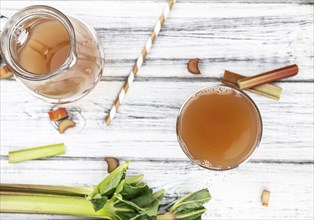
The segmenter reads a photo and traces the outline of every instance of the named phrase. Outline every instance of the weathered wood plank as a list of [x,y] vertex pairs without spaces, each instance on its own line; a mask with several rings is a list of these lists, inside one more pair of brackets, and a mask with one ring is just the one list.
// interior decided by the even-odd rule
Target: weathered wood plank
[[[313,80],[313,18],[312,5],[300,4],[260,4],[232,3],[226,4],[201,1],[197,3],[191,2],[179,1],[171,14],[140,72],[138,77],[196,77],[187,73],[186,66],[187,60],[192,57],[198,57],[202,58],[201,68],[203,73],[200,77],[220,77],[225,69],[249,75],[281,67],[296,62],[300,67],[300,75],[288,80]],[[104,76],[127,76],[133,64],[151,31],[164,6],[165,1],[141,1],[136,4],[132,2],[100,1],[91,2],[77,1],[72,1],[65,3],[57,1],[51,1],[46,3],[62,10],[65,14],[72,14],[79,17],[95,27],[100,37],[105,49],[106,66]],[[34,1],[18,2],[4,1],[1,5],[2,13],[9,16],[25,6],[41,3]]]
[[[77,16],[95,27],[105,48],[106,65],[102,81],[90,95],[80,101],[67,106],[78,122],[78,127],[61,136],[51,125],[46,114],[51,106],[30,96],[13,80],[0,81],[0,131],[1,139],[0,174],[2,183],[23,183],[81,185],[92,185],[101,180],[106,174],[106,165],[102,158],[106,156],[115,156],[123,160],[132,160],[130,174],[144,173],[146,181],[156,189],[163,188],[167,190],[165,205],[184,194],[208,186],[214,198],[208,205],[209,210],[204,219],[313,219],[313,122],[313,80],[313,0],[265,0],[257,2],[250,0],[200,0],[178,1],[157,40],[117,116],[110,127],[103,126],[103,120],[130,69],[167,1],[153,0],[138,0],[122,1],[104,0],[102,1],[48,1],[44,3],[55,7],[66,13]],[[297,63],[301,69],[299,75],[279,84],[283,89],[282,99],[278,102],[259,96],[251,95],[261,109],[264,125],[264,135],[260,147],[249,162],[238,169],[228,172],[211,172],[192,165],[182,152],[176,140],[175,123],[177,112],[187,96],[197,89],[206,85],[217,85],[225,69],[249,75],[283,66],[291,63]],[[66,152],[64,156],[12,165],[7,163],[7,155],[9,150],[58,142],[66,142]],[[1,1],[1,13],[9,16],[27,5],[43,4],[42,1]],[[203,60],[200,65],[203,74],[199,76],[190,75],[186,69],[186,63],[190,57],[199,57]],[[0,219],[79,219],[70,217],[0,214]],[[261,190],[268,187],[272,191],[270,208],[263,208],[260,203]]]
[[[1,81],[1,155],[7,155],[9,150],[59,142],[65,142],[67,149],[67,156],[78,157],[83,156],[96,157],[100,152],[107,155],[135,158],[139,157],[156,159],[161,158],[170,158],[181,159],[185,157],[178,144],[176,138],[175,127],[176,117],[180,107],[184,101],[192,92],[206,85],[217,85],[217,82],[202,82],[187,81],[169,82],[165,81],[135,82],[126,97],[126,102],[122,105],[110,127],[104,126],[102,122],[123,82],[101,82],[92,93],[80,101],[67,106],[73,113],[78,124],[78,128],[69,131],[63,135],[58,134],[49,121],[47,113],[51,106],[29,95],[14,81]],[[283,89],[281,101],[276,101],[263,97],[251,94],[259,107],[263,118],[264,128],[262,143],[253,158],[257,159],[295,161],[313,160],[313,83],[278,83]]]
[[[245,219],[313,219],[313,164],[298,165],[292,164],[282,164],[248,163],[235,170],[223,172],[218,172],[208,171],[191,164],[190,162],[166,161],[155,162],[151,161],[133,161],[130,166],[129,175],[135,175],[143,172],[145,176],[144,180],[156,190],[162,188],[166,190],[166,204],[187,193],[202,188],[209,188],[213,198],[211,202],[207,205],[208,211],[204,219]],[[93,185],[101,180],[106,174],[106,163],[101,160],[80,160],[74,161],[60,160],[51,160],[34,161],[11,165],[7,164],[7,160],[1,160],[2,172],[1,170],[2,182],[7,183],[23,183],[81,185]],[[261,193],[264,188],[268,188],[271,192],[270,206],[267,208],[261,206],[260,199]],[[59,219],[54,217],[37,216],[27,216],[21,215],[27,219]],[[21,219],[19,215],[6,215],[2,214],[0,219]]]

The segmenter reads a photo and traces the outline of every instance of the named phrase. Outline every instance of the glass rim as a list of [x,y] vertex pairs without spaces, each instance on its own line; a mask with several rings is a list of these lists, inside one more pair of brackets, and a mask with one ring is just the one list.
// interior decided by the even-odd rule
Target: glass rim
[[[217,85],[211,86],[206,86],[199,89],[194,92],[189,96],[185,100],[180,109],[177,115],[176,126],[176,134],[178,142],[182,150],[189,159],[190,161],[199,166],[208,170],[217,171],[225,171],[234,169],[246,163],[250,160],[254,153],[258,148],[260,144],[262,138],[263,130],[263,126],[261,114],[256,104],[252,98],[243,91],[237,88],[233,87],[229,85],[221,84]],[[240,93],[246,97],[249,102],[252,106],[256,113],[257,119],[259,126],[258,125],[259,128],[257,132],[257,136],[254,144],[252,147],[251,152],[246,156],[244,160],[238,163],[233,166],[225,168],[212,167],[206,166],[200,163],[190,155],[187,148],[184,143],[184,142],[181,137],[179,130],[179,123],[182,116],[182,113],[185,107],[196,94],[207,89],[219,88],[220,87],[228,88],[232,90]]]
[[[74,28],[71,22],[65,14],[58,10],[52,7],[44,5],[32,5],[24,8],[15,13],[7,22],[1,34],[1,49],[2,57],[6,65],[12,70],[14,74],[21,78],[33,81],[39,81],[48,79],[52,77],[69,68],[75,64],[76,60],[76,44]],[[52,18],[60,22],[64,27],[67,31],[70,39],[70,50],[68,56],[62,65],[57,69],[51,72],[42,74],[37,74],[30,72],[23,68],[13,55],[12,52],[12,37],[14,33],[18,28],[20,24],[32,18],[41,17],[46,18]]]

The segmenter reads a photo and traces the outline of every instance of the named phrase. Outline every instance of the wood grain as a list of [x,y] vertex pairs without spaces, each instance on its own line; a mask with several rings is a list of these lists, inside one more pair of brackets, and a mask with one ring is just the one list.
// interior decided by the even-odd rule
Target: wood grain
[[[175,125],[178,112],[185,99],[196,90],[202,87],[219,84],[219,82],[175,81],[168,81],[135,82],[127,95],[125,103],[121,106],[112,125],[108,127],[102,124],[103,120],[123,82],[112,81],[108,82],[101,82],[92,93],[80,101],[66,106],[74,114],[74,118],[78,123],[78,128],[70,130],[64,135],[60,135],[49,122],[48,112],[51,106],[29,95],[13,81],[1,84],[1,155],[6,155],[8,151],[29,146],[39,146],[56,142],[65,142],[67,148],[67,156],[83,156],[95,157],[101,152],[114,156],[119,156],[133,158],[141,157],[154,159],[159,158],[175,158],[180,159],[185,158],[176,140]],[[253,94],[251,94],[260,109],[263,118],[264,132],[260,148],[252,158],[257,159],[293,161],[313,160],[313,116],[313,84],[309,83],[278,83],[284,89],[281,100],[277,101]],[[25,141],[25,131],[28,137]]]
[[[145,173],[144,180],[157,190],[162,188],[166,190],[166,197],[163,202],[165,206],[187,193],[199,189],[208,187],[213,198],[207,205],[208,211],[203,219],[251,219],[256,217],[258,219],[296,219],[302,216],[302,219],[310,219],[312,215],[311,205],[308,203],[313,203],[313,180],[309,174],[313,171],[313,166],[309,164],[300,165],[288,164],[283,165],[274,163],[248,163],[236,170],[222,172],[208,171],[193,165],[189,162],[185,161],[180,162],[166,161],[133,161],[130,165],[129,175],[135,175],[139,173]],[[2,173],[3,181],[7,183],[35,183],[47,184],[88,185],[92,185],[102,180],[107,171],[106,163],[100,158],[91,160],[85,159],[83,165],[81,160],[42,160],[27,162],[22,164],[8,165],[3,159],[1,165],[6,172]],[[263,188],[268,188],[271,192],[271,196],[270,203],[268,208],[261,206],[260,198]],[[11,219],[19,215],[2,215],[3,219]],[[51,219],[51,217],[45,217],[41,216],[36,218],[39,219]],[[29,219],[36,219],[34,216],[25,216]]]
[[[77,185],[91,185],[100,181],[106,174],[107,167],[102,157],[115,156],[122,160],[132,160],[129,175],[144,173],[146,181],[156,189],[164,188],[167,192],[163,207],[168,207],[171,202],[189,192],[206,187],[211,191],[213,198],[203,219],[313,219],[314,127],[313,109],[314,105],[313,42],[313,0],[265,0],[256,2],[252,0],[200,0],[178,1],[155,43],[117,115],[110,127],[104,127],[103,120],[117,94],[167,1],[153,0],[103,0],[96,1],[1,1],[1,14],[11,16],[21,8],[35,4],[46,4],[57,8],[66,14],[71,14],[82,19],[95,28],[105,49],[105,68],[102,80],[88,96],[77,102],[65,106],[77,123],[77,127],[61,135],[50,124],[48,115],[51,105],[38,100],[25,92],[14,79],[0,81],[0,168],[1,183],[15,183]],[[299,64],[300,71],[298,75],[276,84],[284,88],[280,102],[249,93],[259,107],[263,120],[263,138],[260,146],[249,162],[235,170],[224,172],[214,172],[202,169],[190,162],[182,152],[176,139],[175,124],[178,111],[185,99],[196,90],[205,86],[218,85],[225,69],[247,75],[252,75],[285,66],[294,63]],[[63,141],[66,146],[66,155],[12,165],[7,162],[8,151],[22,148],[39,146]],[[0,220],[37,219],[87,219],[66,216],[0,214]],[[186,66],[189,58],[201,57],[200,68],[203,74],[196,76],[188,73]],[[263,188],[268,188],[271,192],[270,207],[261,207],[260,198]]]
[[[206,1],[194,2],[178,1],[175,7],[161,32],[137,77],[173,77],[192,78],[196,76],[187,74],[186,65],[188,59],[195,57],[201,58],[200,68],[203,74],[199,77],[219,77],[226,69],[246,75],[250,75],[267,71],[285,66],[296,62],[300,68],[300,72],[298,76],[287,80],[301,80],[313,81],[312,65],[313,61],[313,14],[311,5],[297,3],[289,4],[267,4],[227,3],[208,2]],[[105,49],[106,68],[103,77],[127,76],[159,16],[162,11],[166,1],[138,1],[134,2],[98,1],[68,1],[66,5],[61,1],[51,1],[44,3],[61,9],[65,14],[72,14],[79,17],[94,27],[98,33]],[[1,5],[2,13],[9,16],[28,5],[42,3],[34,1],[4,1]]]

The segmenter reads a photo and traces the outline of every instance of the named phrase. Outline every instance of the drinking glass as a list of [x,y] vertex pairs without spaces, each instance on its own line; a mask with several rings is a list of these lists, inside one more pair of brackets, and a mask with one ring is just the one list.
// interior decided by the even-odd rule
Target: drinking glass
[[[249,160],[258,147],[260,143],[262,135],[262,119],[259,111],[256,105],[252,99],[244,92],[240,90],[230,86],[224,85],[219,85],[217,86],[211,86],[202,88],[194,93],[189,97],[186,100],[179,111],[177,118],[176,126],[176,130],[177,138],[182,150],[191,161],[196,164],[206,169],[220,171],[225,170],[229,170],[237,167],[242,164],[243,164]],[[196,147],[184,141],[181,134],[182,126],[181,120],[184,114],[185,108],[193,102],[199,95],[208,94],[216,94],[221,93],[228,92],[234,92],[238,96],[245,100],[256,121],[257,128],[256,129],[256,137],[253,144],[250,146],[249,153],[245,155],[236,161],[229,165],[224,167],[220,166],[213,166],[210,160],[201,160],[194,158],[190,151]],[[227,109],[232,114],[233,109]],[[204,123],[209,123],[208,121]]]

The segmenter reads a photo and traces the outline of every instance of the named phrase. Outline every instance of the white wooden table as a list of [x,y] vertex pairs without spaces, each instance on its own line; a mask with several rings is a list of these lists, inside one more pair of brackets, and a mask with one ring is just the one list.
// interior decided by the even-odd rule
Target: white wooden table
[[[165,5],[166,0],[110,1],[41,1],[1,1],[1,14],[10,16],[25,6],[36,4],[46,4],[57,8],[67,14],[72,14],[86,21],[96,29],[104,46],[106,62],[102,80],[88,96],[66,107],[71,110],[79,124],[77,128],[68,131],[63,135],[58,134],[49,121],[47,113],[51,106],[31,96],[20,87],[14,79],[1,81],[1,183],[81,185],[95,185],[107,174],[104,156],[116,156],[122,161],[131,159],[129,174],[145,173],[145,181],[156,189],[166,189],[165,205],[187,193],[203,188],[209,188],[213,198],[207,205],[208,210],[202,219],[313,219],[313,41],[313,5],[311,1],[291,0],[237,1],[202,0],[178,1],[155,43],[117,115],[110,127],[103,126],[104,118]],[[275,101],[249,93],[256,102],[263,116],[264,132],[260,147],[248,163],[232,171],[216,172],[205,170],[191,163],[182,152],[176,139],[175,124],[178,110],[189,94],[206,85],[218,85],[225,69],[248,75],[282,67],[296,62],[300,68],[298,76],[280,82],[283,92],[281,100]],[[12,165],[8,163],[8,150],[39,146],[63,141],[66,146],[66,155]],[[74,217],[39,215],[23,215],[1,214],[0,219],[79,219]],[[201,76],[187,73],[186,62],[192,57],[201,57]],[[264,187],[271,191],[270,207],[261,207],[260,196]]]

